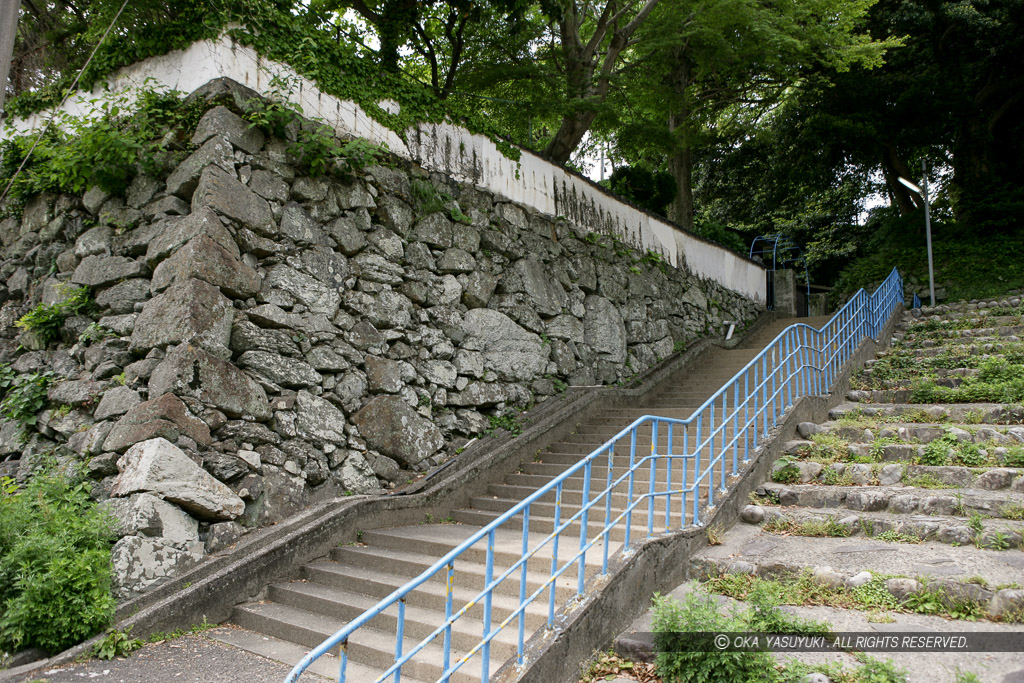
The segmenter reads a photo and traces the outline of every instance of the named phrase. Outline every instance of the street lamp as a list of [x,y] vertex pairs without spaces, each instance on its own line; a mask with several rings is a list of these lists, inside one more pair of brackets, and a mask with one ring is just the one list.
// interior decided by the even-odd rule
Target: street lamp
[[926,162],[922,161],[923,184],[923,189],[910,181],[902,177],[898,177],[899,182],[913,191],[918,193],[923,197],[925,205],[926,235],[926,239],[928,262],[930,297],[930,306],[935,307],[935,293],[932,246],[930,219],[930,205],[928,193]]

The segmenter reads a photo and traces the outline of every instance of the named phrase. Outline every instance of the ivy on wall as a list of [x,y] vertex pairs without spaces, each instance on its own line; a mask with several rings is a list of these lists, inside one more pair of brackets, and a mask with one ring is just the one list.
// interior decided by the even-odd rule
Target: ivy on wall
[[[154,56],[185,48],[197,41],[216,38],[228,28],[226,34],[239,43],[252,48],[262,57],[285,64],[315,83],[322,92],[357,103],[368,115],[404,138],[405,132],[417,124],[450,121],[490,138],[507,157],[517,161],[521,150],[503,139],[501,131],[485,117],[466,105],[438,99],[429,86],[383,69],[377,64],[358,55],[355,46],[320,31],[309,17],[293,14],[287,4],[262,3],[251,0],[230,0],[215,8],[202,0],[186,0],[176,4],[174,17],[137,23],[119,38],[111,38],[102,46],[82,76],[79,87],[89,90],[117,69]],[[69,75],[47,87],[12,98],[6,108],[11,115],[23,116],[58,104],[74,77]],[[400,103],[401,111],[392,115],[377,105],[382,99],[391,99]]]

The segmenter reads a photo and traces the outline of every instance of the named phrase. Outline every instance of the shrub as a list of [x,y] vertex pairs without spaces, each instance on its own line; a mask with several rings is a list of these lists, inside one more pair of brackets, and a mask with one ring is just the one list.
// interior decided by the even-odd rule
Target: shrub
[[110,592],[112,521],[107,512],[90,500],[88,484],[70,475],[58,473],[52,467],[39,472],[22,488],[9,478],[0,479],[0,648],[9,651],[37,647],[52,653],[60,651],[90,637],[107,626],[114,612],[115,601]]
[[52,372],[44,372],[21,375],[14,377],[10,382],[0,403],[0,415],[19,422],[24,427],[35,424],[38,411],[46,404],[48,387],[54,377]]
[[783,456],[777,461],[776,466],[772,473],[771,477],[774,482],[786,484],[799,481],[801,475],[799,467],[795,461],[787,456]]
[[70,288],[66,290],[66,297],[63,301],[53,304],[41,303],[17,320],[15,325],[20,328],[35,333],[45,345],[58,338],[65,318],[71,315],[89,314],[95,310],[95,303],[90,295],[89,288],[84,286],[77,288]]
[[764,652],[714,651],[710,645],[697,651],[693,644],[691,633],[724,632],[737,632],[746,630],[746,619],[738,613],[721,614],[715,597],[696,590],[679,601],[658,594],[654,598],[653,628],[657,650],[656,664],[658,672],[667,683],[687,681],[701,681],[711,683],[731,683],[735,681],[770,681],[773,673],[773,661],[770,654]]

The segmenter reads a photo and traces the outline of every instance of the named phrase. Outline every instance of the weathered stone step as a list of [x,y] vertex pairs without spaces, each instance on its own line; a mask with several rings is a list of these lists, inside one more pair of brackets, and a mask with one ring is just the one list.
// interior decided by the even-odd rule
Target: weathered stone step
[[1024,419],[1024,407],[1020,406],[986,403],[972,403],[945,405],[919,404],[871,404],[843,403],[830,410],[829,417],[834,420],[864,416],[873,419],[894,417],[922,416],[922,421],[933,422],[946,420],[958,423],[975,421],[979,423],[996,424],[1020,424]]
[[[929,374],[936,379],[938,385],[938,379],[961,378],[978,376],[979,372],[978,368],[933,368],[929,370]],[[861,373],[855,377],[855,382],[858,378],[872,378],[874,372],[874,368],[865,367]]]
[[[924,447],[908,444],[890,444],[885,447],[880,461],[892,464],[881,466],[877,464],[839,462],[826,465],[810,461],[796,463],[801,475],[800,483],[806,484],[814,481],[825,483],[848,474],[846,485],[862,485],[874,482],[889,485],[902,484],[914,487],[916,481],[927,482],[929,489],[941,484],[946,488],[970,488],[988,490],[1010,489],[1018,493],[1024,493],[1024,470],[1017,468],[991,467],[937,466],[909,464],[909,461],[917,457],[916,450]],[[798,457],[808,454],[805,445],[809,446],[813,442],[799,441],[787,442],[786,452]],[[870,444],[850,444],[851,453],[858,453],[857,448],[870,452]],[[915,453],[906,457],[905,452]],[[826,473],[831,467],[833,474]]]
[[[240,626],[311,648],[315,647],[346,625],[344,620],[273,602],[241,605],[235,608],[231,620]],[[355,630],[349,639],[348,650],[350,661],[382,672],[394,662],[394,633],[368,627]],[[431,643],[423,648],[422,655],[411,660],[401,671],[421,680],[436,680],[442,676],[443,649],[440,644]],[[480,680],[481,670],[479,658],[474,656],[452,677],[452,681],[476,683]],[[407,651],[418,643],[418,639],[405,637],[402,648]]]
[[[782,508],[771,506],[749,506],[744,512],[744,518],[755,519],[763,513],[764,524],[775,527],[770,533],[820,536],[820,525],[828,522],[834,532],[826,535],[841,537],[861,535],[869,537],[882,536],[888,532],[908,535],[921,540],[937,541],[957,546],[971,544],[987,549],[1013,551],[1020,551],[1024,525],[1000,519],[982,519],[970,520],[963,517],[924,515],[907,515],[860,511],[849,514],[838,512],[833,508]],[[786,522],[809,525],[816,533],[804,534],[779,525]]]
[[691,577],[700,576],[702,566],[728,567],[735,562],[742,563],[731,570],[740,573],[755,572],[762,575],[801,573],[808,570],[824,569],[848,577],[867,571],[892,576],[929,577],[931,581],[946,579],[966,583],[969,578],[980,577],[991,587],[1020,584],[1024,555],[1018,550],[997,551],[978,548],[971,543],[955,547],[934,541],[926,541],[915,544],[888,542],[863,536],[847,537],[813,537],[771,534],[752,524],[738,524],[721,535],[721,544],[707,547],[693,557]]
[[908,486],[835,486],[808,484],[782,484],[767,481],[757,489],[758,494],[765,496],[783,506],[793,506],[823,508],[842,508],[867,512],[886,511],[897,514],[921,514],[966,516],[976,513],[991,517],[1013,518],[1024,511],[1024,498],[1019,494],[968,489],[926,489]]
[[876,422],[874,429],[851,425],[836,421],[828,421],[820,424],[808,422],[798,424],[798,433],[806,439],[820,433],[834,435],[849,441],[865,441],[870,442],[877,438],[896,438],[906,442],[917,441],[921,443],[928,443],[951,432],[959,441],[981,443],[993,441],[1005,446],[1024,444],[1024,427],[982,423],[957,425],[952,423],[928,422]]
[[[919,373],[914,372],[912,378],[909,372],[907,377],[900,379],[888,379],[884,380],[874,379],[869,376],[864,376],[854,379],[851,384],[853,391],[847,393],[847,400],[856,401],[862,400],[849,397],[856,391],[903,390],[909,390],[916,379],[920,377]],[[936,386],[948,388],[957,388],[965,382],[963,377],[936,377],[931,380]],[[880,402],[884,399],[872,398],[871,400]]]
[[1001,353],[1021,348],[1020,343],[1007,341],[995,342],[978,342],[973,343],[949,344],[927,348],[918,348],[905,352],[900,351],[900,355],[908,355],[918,358],[931,358],[949,353],[958,356],[982,356],[997,355]]
[[[1014,612],[1024,605],[1024,590],[1017,588],[988,588],[973,582],[924,573],[890,578],[883,581],[884,588],[900,601],[904,600],[908,595],[925,591],[944,591],[944,603],[951,607],[958,600],[970,600],[980,605],[988,618],[997,619],[1007,612]],[[808,571],[814,581],[836,588],[853,588],[870,582],[874,573],[885,574],[891,572],[876,572],[865,570],[849,572],[837,571],[830,566],[811,566],[807,564],[780,561],[752,562],[746,560],[698,557],[691,560],[691,575],[704,580],[727,574],[750,574],[764,578],[798,578]]]
[[942,340],[965,339],[970,339],[974,341],[991,341],[1004,340],[1011,341],[1006,337],[1016,337],[1024,333],[1024,325],[1018,324],[1007,324],[982,327],[941,329],[933,330],[917,330],[910,328],[905,333],[894,335],[894,345],[912,347],[924,341],[929,341],[941,343]]

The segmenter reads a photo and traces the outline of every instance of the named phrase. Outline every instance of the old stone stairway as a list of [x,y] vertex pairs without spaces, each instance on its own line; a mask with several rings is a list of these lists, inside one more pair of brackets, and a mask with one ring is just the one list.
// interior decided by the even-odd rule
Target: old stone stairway
[[[892,348],[882,350],[853,381],[845,402],[834,407],[825,423],[802,423],[754,501],[740,513],[743,520],[691,560],[691,574],[709,592],[741,600],[757,581],[775,580],[785,587],[787,609],[803,617],[828,623],[834,631],[940,633],[971,632],[1024,634],[1024,426],[1020,380],[1024,354],[1024,311],[1020,297],[906,312],[893,337]],[[1019,652],[927,653],[868,653],[904,669],[907,681],[1020,680],[1024,670]],[[627,632],[617,642],[623,653],[636,658],[638,645]],[[835,652],[827,656],[853,670],[862,665],[851,656]],[[651,622],[639,620],[630,631],[649,631]],[[687,584],[678,589],[681,594],[696,589]]]
[[[294,580],[269,586],[265,600],[237,606],[232,619],[239,628],[218,637],[228,643],[291,665],[351,620],[432,565],[441,556],[598,447],[638,417],[646,414],[685,419],[795,319],[782,319],[763,326],[735,349],[712,348],[698,365],[689,368],[633,407],[605,411],[576,426],[575,432],[520,465],[519,470],[474,496],[470,507],[453,510],[445,519],[426,519],[420,525],[363,530],[357,543],[337,547],[329,556],[306,565]],[[393,662],[396,610],[390,609],[353,634],[349,644],[348,681],[371,681]],[[443,572],[411,593],[406,604],[406,650],[444,622],[445,580]],[[484,586],[486,552],[481,541],[459,560],[459,577],[453,590],[456,607],[471,600]],[[443,671],[440,639],[402,668],[402,681],[435,681]],[[484,629],[479,605],[453,626],[453,658],[467,651],[479,640]],[[514,523],[511,531],[499,531],[496,537],[495,576],[521,557],[522,537]],[[552,495],[532,505],[530,520],[531,541],[545,537],[555,526],[554,500]],[[517,632],[515,621],[498,635],[491,647],[491,674],[515,653]],[[497,587],[493,605],[495,620],[503,619],[515,608],[520,589],[518,575]],[[531,593],[545,582],[552,561],[549,545],[528,562],[527,593]],[[580,508],[583,494],[583,474],[566,480],[562,498],[562,520]],[[531,603],[526,612],[526,638],[548,623],[548,595]],[[556,596],[560,605],[575,593],[577,576],[572,570],[557,580]],[[452,677],[453,681],[480,681],[480,657],[473,657]],[[647,505],[633,512],[631,531],[635,540],[647,535]],[[309,671],[333,678],[337,676],[337,657],[323,657]],[[616,477],[628,468],[629,453],[617,449],[612,468]],[[627,489],[621,486],[612,497],[613,518],[627,503]],[[661,498],[655,506],[654,532],[664,531],[665,508]],[[636,491],[646,491],[651,473],[646,468],[636,476]],[[624,539],[621,528],[609,538],[609,554],[621,546]],[[606,462],[593,466],[594,481],[604,482],[608,467]],[[637,454],[650,452],[650,436],[637,442]],[[603,527],[603,514],[591,516],[592,532]],[[579,525],[569,528],[569,540],[576,542]],[[799,319],[818,327],[828,319]],[[667,470],[662,466],[653,476],[663,480]],[[664,448],[667,436],[659,435]]]

